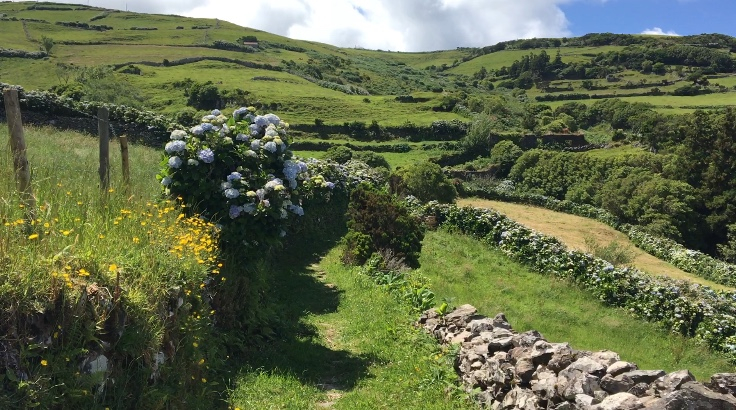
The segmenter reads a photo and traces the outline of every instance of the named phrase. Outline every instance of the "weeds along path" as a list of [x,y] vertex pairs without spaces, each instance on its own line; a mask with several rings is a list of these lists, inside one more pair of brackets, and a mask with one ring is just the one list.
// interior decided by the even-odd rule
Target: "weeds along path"
[[458,206],[469,206],[492,209],[497,211],[525,226],[547,235],[555,237],[573,250],[588,251],[585,240],[592,237],[598,244],[605,246],[615,241],[624,246],[630,248],[634,256],[631,266],[647,273],[675,278],[709,286],[715,289],[732,289],[727,287],[686,272],[639,249],[622,233],[604,224],[591,219],[531,206],[504,202],[472,198],[458,199]]
[[258,351],[242,370],[231,393],[230,402],[233,409],[365,409],[388,408],[413,409],[471,409],[473,405],[458,398],[449,397],[446,390],[455,375],[446,354],[441,352],[434,341],[411,326],[417,315],[410,313],[408,307],[366,278],[340,264],[338,249],[332,249],[322,258],[306,264],[287,260],[273,270],[276,285],[273,291],[287,331],[276,340]]

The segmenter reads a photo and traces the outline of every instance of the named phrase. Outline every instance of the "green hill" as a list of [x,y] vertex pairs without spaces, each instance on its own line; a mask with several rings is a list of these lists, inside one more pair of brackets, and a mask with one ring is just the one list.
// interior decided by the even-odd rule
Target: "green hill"
[[[554,107],[562,103],[557,100],[624,97],[632,100],[649,102],[661,110],[686,110],[731,104],[736,78],[732,74],[736,39],[718,34],[680,37],[592,34],[577,38],[516,40],[483,47],[429,52],[405,53],[342,48],[315,42],[296,40],[218,20],[134,13],[79,5],[38,2],[0,2],[0,81],[35,90],[63,86],[57,91],[74,95],[80,68],[110,65],[115,69],[114,79],[129,83],[137,92],[137,104],[161,113],[176,114],[185,109],[192,82],[211,82],[221,95],[217,105],[261,104],[279,112],[292,123],[312,124],[317,117],[329,124],[374,120],[383,125],[428,124],[436,120],[463,119],[453,107],[469,105],[469,96],[485,96],[493,89],[513,93],[526,101],[544,100]],[[547,70],[518,70],[531,53],[538,56],[543,52],[552,59],[559,53],[561,63]],[[43,48],[43,38],[54,40],[49,55],[34,53]],[[682,89],[692,83],[699,89]],[[678,96],[686,91],[695,96]],[[397,100],[397,95],[414,97]]]

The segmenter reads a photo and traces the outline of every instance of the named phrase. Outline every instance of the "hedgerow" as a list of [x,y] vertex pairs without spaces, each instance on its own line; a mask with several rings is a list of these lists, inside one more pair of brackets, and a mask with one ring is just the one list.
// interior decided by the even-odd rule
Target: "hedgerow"
[[725,353],[730,360],[736,361],[736,292],[715,291],[708,287],[658,276],[648,275],[635,269],[615,267],[606,261],[581,252],[568,250],[564,245],[554,238],[535,232],[492,210],[465,208],[431,203],[423,208],[424,215],[434,217],[438,223],[454,227],[464,233],[480,239],[490,246],[497,247],[506,254],[528,265],[538,273],[552,275],[572,281],[588,291],[604,303],[627,309],[632,313],[647,320],[660,323],[665,329],[702,340],[712,349]]
[[719,260],[701,252],[689,249],[673,240],[656,236],[648,233],[639,226],[622,223],[611,212],[586,204],[581,204],[566,200],[561,200],[543,195],[519,191],[514,188],[513,181],[503,181],[495,185],[491,184],[469,183],[464,185],[467,196],[476,196],[487,199],[508,201],[543,207],[551,210],[568,213],[593,219],[606,224],[627,235],[634,244],[641,249],[659,258],[664,260],[685,271],[726,286],[736,286],[736,265]]

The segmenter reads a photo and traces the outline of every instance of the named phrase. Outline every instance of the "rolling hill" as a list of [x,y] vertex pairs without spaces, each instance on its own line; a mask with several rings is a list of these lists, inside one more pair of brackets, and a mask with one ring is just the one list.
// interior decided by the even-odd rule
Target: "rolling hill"
[[[382,125],[428,124],[436,120],[464,119],[453,107],[468,105],[469,95],[484,99],[496,89],[511,93],[519,78],[504,71],[531,54],[559,57],[558,70],[539,76],[512,93],[523,101],[544,101],[554,107],[563,103],[558,98],[588,101],[619,96],[632,101],[645,101],[668,113],[735,104],[736,77],[708,62],[717,58],[732,62],[736,39],[720,35],[673,37],[595,34],[569,39],[540,39],[509,41],[486,47],[411,53],[342,48],[315,42],[296,40],[218,20],[144,14],[77,5],[37,2],[4,2],[0,4],[0,81],[35,89],[56,88],[70,94],[69,84],[78,81],[78,68],[108,65],[115,69],[115,77],[137,89],[139,104],[158,112],[175,115],[186,108],[189,80],[202,83],[210,81],[221,94],[231,93],[220,100],[220,105],[263,104],[296,124],[313,124],[316,118],[333,125],[351,121],[376,122]],[[675,91],[692,82],[691,73],[699,73],[708,83],[695,96],[677,96]],[[693,58],[667,59],[651,50],[684,50],[706,55],[705,60]],[[640,55],[667,62],[655,74],[636,60]],[[49,53],[35,53],[43,47],[44,38],[54,41]],[[581,72],[571,76],[572,68]]]

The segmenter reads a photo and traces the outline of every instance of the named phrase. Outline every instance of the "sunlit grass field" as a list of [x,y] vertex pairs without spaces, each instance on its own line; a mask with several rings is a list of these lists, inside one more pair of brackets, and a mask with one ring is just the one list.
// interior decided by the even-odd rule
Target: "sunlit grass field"
[[733,372],[733,366],[722,356],[712,352],[688,339],[668,333],[654,324],[645,322],[628,314],[625,310],[607,307],[569,282],[531,272],[526,267],[510,260],[498,250],[491,249],[476,239],[442,230],[427,233],[420,260],[422,273],[430,279],[432,289],[440,299],[448,299],[455,307],[468,302],[478,308],[479,313],[491,316],[503,311],[515,330],[520,332],[536,329],[552,342],[569,342],[573,348],[593,351],[607,349],[619,353],[622,359],[637,363],[640,369],[662,369],[668,371],[688,369],[700,380],[708,380],[712,374],[719,372]]

